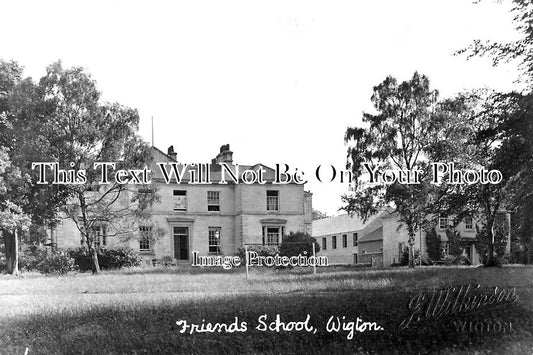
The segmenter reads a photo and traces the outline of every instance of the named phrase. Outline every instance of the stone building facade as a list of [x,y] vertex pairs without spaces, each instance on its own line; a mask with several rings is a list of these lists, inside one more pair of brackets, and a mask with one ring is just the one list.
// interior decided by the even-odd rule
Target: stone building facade
[[[178,163],[177,155],[171,146],[166,154],[153,146],[152,150],[154,165],[150,167],[152,184],[156,186],[161,201],[153,204],[151,211],[152,227],[140,228],[138,237],[125,242],[106,234],[105,228],[99,230],[100,236],[98,243],[107,247],[125,246],[140,252],[147,259],[171,259],[178,262],[190,262],[194,250],[200,255],[235,255],[238,248],[246,244],[279,244],[284,234],[300,231],[311,234],[312,230],[312,193],[305,191],[303,184],[274,184],[274,170],[261,164],[249,165],[237,165],[233,163],[233,154],[228,145],[224,145],[217,156],[209,163],[210,184],[191,183],[189,171],[193,167],[187,167],[182,181],[178,184],[173,181],[167,184],[157,163]],[[81,235],[72,221],[65,219],[52,234],[58,248],[63,249],[79,247],[81,243]],[[234,182],[229,178],[228,170],[221,167],[222,162],[229,169],[243,171],[264,169],[264,183],[247,184],[242,181]],[[150,237],[156,226],[163,234],[155,240]],[[220,183],[223,172],[227,180],[226,184]]]
[[[369,264],[373,266],[389,266],[400,262],[404,248],[408,246],[408,234],[406,228],[399,222],[398,215],[390,211],[382,211],[375,215],[365,222],[356,216],[342,215],[314,221],[313,226],[313,235],[321,246],[320,256],[327,256],[330,263],[335,264]],[[454,228],[460,233],[464,245],[463,254],[471,260],[472,264],[476,265],[480,263],[479,255],[475,247],[476,230],[475,223],[472,219],[467,219]],[[448,255],[448,241],[445,230],[453,223],[451,217],[439,217],[435,230],[441,239],[442,256]],[[427,254],[426,232],[417,230],[414,246],[415,250],[420,250],[423,256]]]

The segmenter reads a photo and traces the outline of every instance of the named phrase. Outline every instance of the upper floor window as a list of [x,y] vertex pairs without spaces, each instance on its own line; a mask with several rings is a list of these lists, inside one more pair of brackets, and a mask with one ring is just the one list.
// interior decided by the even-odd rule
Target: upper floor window
[[336,249],[337,247],[337,243],[336,236],[332,236],[332,249]]
[[342,235],[342,240],[343,248],[346,248],[348,243],[347,242],[347,235],[345,234]]
[[183,190],[175,190],[173,191],[174,201],[174,211],[186,211],[187,209],[187,191]]
[[328,238],[324,237],[322,239],[322,250],[327,250],[327,239]]
[[208,211],[220,211],[220,192],[218,191],[208,191],[207,194],[207,199]]
[[465,229],[472,229],[474,228],[473,223],[473,218],[471,217],[466,217],[465,220]]
[[208,233],[208,237],[209,253],[217,255],[221,254],[220,247],[221,232],[221,228],[219,227],[209,227]]
[[358,244],[358,233],[353,233],[353,246],[357,246]]
[[97,247],[106,246],[107,242],[104,228],[100,225],[98,225],[92,227],[93,235],[93,243],[94,247]]
[[284,226],[264,226],[263,229],[263,245],[278,245],[281,241],[284,234]]
[[439,229],[447,229],[448,227],[448,217],[444,217],[446,216],[442,217],[439,217]]
[[279,191],[275,190],[267,190],[266,194],[267,198],[267,211],[278,211],[279,209]]
[[140,234],[139,243],[139,251],[150,251],[152,247],[151,243],[152,235],[152,227],[150,226],[140,226],[139,229]]

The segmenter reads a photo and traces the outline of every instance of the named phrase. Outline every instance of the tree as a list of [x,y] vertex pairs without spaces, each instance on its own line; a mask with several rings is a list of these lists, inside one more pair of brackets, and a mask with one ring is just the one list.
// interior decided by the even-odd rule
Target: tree
[[[412,78],[399,84],[395,78],[389,76],[380,84],[373,89],[372,102],[377,114],[363,113],[363,122],[367,124],[366,128],[355,127],[346,129],[345,142],[349,144],[347,165],[351,170],[355,179],[351,195],[343,195],[344,209],[350,213],[357,213],[365,220],[385,207],[393,205],[401,223],[405,225],[408,233],[409,257],[409,266],[414,268],[414,250],[415,232],[426,224],[428,194],[431,187],[428,181],[427,166],[427,153],[437,127],[432,117],[437,103],[438,91],[430,89],[429,81],[426,76],[415,73]],[[381,180],[371,184],[365,183],[364,178],[369,169],[390,169],[421,172],[419,184],[408,184],[397,181],[390,183]]]
[[4,148],[0,148],[0,233],[4,240],[5,250],[7,262],[7,270],[9,274],[18,275],[18,269],[19,231],[23,231],[27,229],[29,225],[29,218],[22,210],[22,208],[11,200],[12,192],[18,190],[18,185],[21,179],[19,171],[11,165],[8,155]]
[[312,256],[313,254],[313,243],[315,246],[315,253],[318,253],[320,251],[320,247],[316,240],[316,239],[305,233],[301,232],[290,232],[290,234],[283,236],[282,242],[279,249],[279,254],[282,256],[286,256],[288,257],[301,255]]
[[446,237],[447,235],[449,249],[448,250],[449,254],[457,258],[458,257],[463,254],[463,249],[461,237],[460,233],[455,229],[451,228],[447,228],[449,229],[446,229]]
[[426,242],[428,254],[428,257],[432,260],[436,261],[441,259],[441,239],[434,228],[433,228],[428,232],[426,234]]
[[[505,190],[508,197],[507,203],[509,210],[513,212],[512,221],[513,229],[512,233],[520,246],[525,246],[528,263],[533,249],[533,230],[530,222],[533,218],[533,143],[531,139],[533,135],[532,108],[532,93],[529,85],[527,90],[522,93],[515,93],[501,94],[494,104],[510,108],[509,113],[505,119],[501,119],[491,133],[498,136],[503,141],[501,153],[507,154],[507,158],[517,162],[520,168],[513,171]],[[494,66],[504,62],[517,61],[521,70],[520,80],[530,84],[533,78],[533,28],[531,24],[533,16],[533,8],[529,0],[513,0],[514,24],[521,38],[508,42],[481,41],[477,40],[469,47],[458,51],[457,54],[467,53],[470,58],[476,56],[487,56],[492,58]],[[490,229],[486,229],[487,233],[492,233]]]
[[[99,271],[97,252],[100,235],[104,229],[107,235],[125,239],[134,238],[138,232],[140,224],[151,227],[148,212],[157,195],[151,186],[131,184],[133,176],[127,176],[128,184],[123,184],[113,179],[112,173],[119,169],[143,169],[150,164],[151,156],[150,147],[137,136],[139,116],[136,110],[116,104],[102,103],[94,80],[81,68],[64,69],[59,61],[48,67],[45,75],[36,86],[29,82],[22,82],[11,99],[15,108],[15,134],[22,137],[14,155],[31,174],[33,191],[43,197],[39,201],[52,201],[61,209],[50,209],[48,213],[42,210],[34,210],[34,215],[42,221],[51,221],[61,212],[75,223],[85,245],[92,255],[94,273]],[[70,182],[63,184],[52,184],[51,177],[56,168],[77,171],[86,170],[85,181]],[[46,166],[45,173],[46,184],[35,184],[41,172],[39,168],[31,170],[30,162],[58,162],[58,167]],[[117,164],[105,174],[95,163],[109,162]],[[108,178],[109,183],[101,185],[102,177]]]
[[329,217],[327,213],[319,211],[320,210],[313,209],[312,212],[312,220],[316,220],[328,218]]
[[13,61],[6,61],[0,60],[0,235],[2,236],[7,262],[7,271],[12,274],[18,274],[18,255],[20,232],[27,230],[29,223],[28,215],[23,210],[24,205],[27,205],[27,199],[25,195],[25,180],[19,169],[16,169],[13,165],[8,154],[13,146],[15,142],[11,133],[12,129],[11,121],[12,115],[9,104],[10,95],[21,80],[23,68]]

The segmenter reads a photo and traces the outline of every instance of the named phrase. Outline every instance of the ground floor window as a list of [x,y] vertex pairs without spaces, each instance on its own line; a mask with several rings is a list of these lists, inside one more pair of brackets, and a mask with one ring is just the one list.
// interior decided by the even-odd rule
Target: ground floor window
[[209,253],[217,255],[221,254],[220,247],[221,232],[221,228],[219,227],[209,227],[208,236]]
[[322,240],[322,250],[327,250],[327,241],[326,237],[323,237]]
[[139,228],[140,232],[139,245],[139,251],[151,251],[152,245],[151,246],[152,231],[152,227],[148,226],[140,226]]
[[278,245],[281,243],[285,230],[284,232],[285,227],[283,226],[263,226],[263,245]]

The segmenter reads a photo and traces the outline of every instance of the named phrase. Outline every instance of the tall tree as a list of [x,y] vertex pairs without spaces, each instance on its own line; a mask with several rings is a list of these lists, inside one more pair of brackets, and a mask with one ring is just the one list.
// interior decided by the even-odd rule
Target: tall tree
[[533,80],[533,28],[531,24],[533,20],[533,7],[530,0],[513,0],[512,12],[514,16],[514,24],[520,36],[517,40],[507,42],[483,41],[477,40],[469,47],[458,51],[457,53],[467,53],[469,57],[480,56],[487,56],[492,58],[494,66],[504,62],[514,61],[519,63],[521,74],[518,80],[529,84],[522,93],[515,93],[503,94],[494,102],[499,105],[509,105],[509,102],[514,102],[514,108],[511,108],[506,120],[500,120],[498,126],[493,130],[492,134],[498,134],[500,138],[507,141],[507,148],[501,150],[510,154],[506,158],[514,160],[519,157],[521,167],[510,180],[507,190],[510,208],[513,212],[513,229],[512,234],[525,246],[529,263],[533,249],[533,234],[530,222],[533,218],[533,139],[532,101],[533,94],[530,85]]
[[[409,265],[414,268],[414,244],[416,231],[426,224],[428,192],[431,188],[428,178],[427,150],[430,146],[436,127],[433,116],[437,102],[438,92],[430,88],[429,81],[426,76],[415,73],[409,81],[398,83],[396,79],[390,76],[373,89],[372,102],[377,114],[363,113],[363,122],[367,125],[365,128],[357,127],[348,128],[345,135],[345,142],[349,145],[347,166],[354,174],[355,182],[352,188],[352,194],[343,196],[343,200],[346,205],[344,209],[350,213],[357,213],[365,219],[392,204],[399,216],[400,222],[405,225],[408,233],[409,257]],[[364,175],[369,171],[389,169],[420,172],[420,184],[410,184],[400,181],[390,183],[382,179],[368,185],[369,177]]]
[[[37,90],[43,109],[43,135],[51,149],[50,161],[58,162],[63,169],[86,170],[86,181],[81,184],[70,184],[62,185],[68,197],[63,211],[76,225],[87,248],[91,251],[93,263],[93,273],[99,272],[97,253],[100,235],[104,229],[108,236],[117,236],[121,238],[131,238],[138,232],[140,223],[149,224],[147,211],[157,196],[150,186],[144,186],[141,190],[137,184],[130,184],[135,177],[126,174],[127,184],[117,181],[112,175],[117,169],[136,170],[143,169],[150,165],[151,153],[149,145],[142,141],[137,134],[139,118],[137,111],[117,104],[100,104],[100,94],[93,79],[81,68],[64,69],[59,61],[48,67],[46,74],[40,81]],[[103,173],[104,166],[97,167],[95,163],[109,162],[117,164],[113,167],[109,166],[108,175]],[[101,185],[102,178],[106,179],[110,183]]]
[[20,188],[23,187],[19,170],[12,166],[5,148],[0,148],[0,233],[4,240],[5,249],[7,264],[7,271],[12,274],[18,275],[18,267],[19,231],[25,231],[29,226],[29,218],[23,211],[18,203],[23,193],[20,193]]
[[[148,211],[157,196],[152,187],[129,183],[136,179],[131,175],[125,176],[127,183],[121,183],[112,178],[117,169],[142,169],[150,164],[151,156],[150,147],[137,136],[139,117],[137,111],[117,104],[101,103],[95,81],[81,68],[64,69],[58,61],[48,67],[45,75],[36,86],[30,79],[20,81],[13,89],[9,101],[12,116],[10,122],[12,140],[16,142],[11,151],[12,160],[31,178],[27,188],[32,201],[24,206],[34,222],[52,227],[58,223],[61,216],[71,219],[75,224],[92,256],[94,273],[99,271],[97,252],[100,236],[104,228],[108,236],[116,236],[123,239],[134,238],[139,234],[139,222],[149,226]],[[78,184],[71,180],[63,184],[51,184],[56,169],[77,171],[86,170],[86,180]],[[41,171],[32,167],[32,162],[51,162],[58,163],[57,167],[47,165],[44,171],[47,184],[37,184]],[[113,169],[110,165],[106,177],[110,184],[99,185],[102,178],[102,168],[94,169],[97,162],[110,162],[116,164]]]

